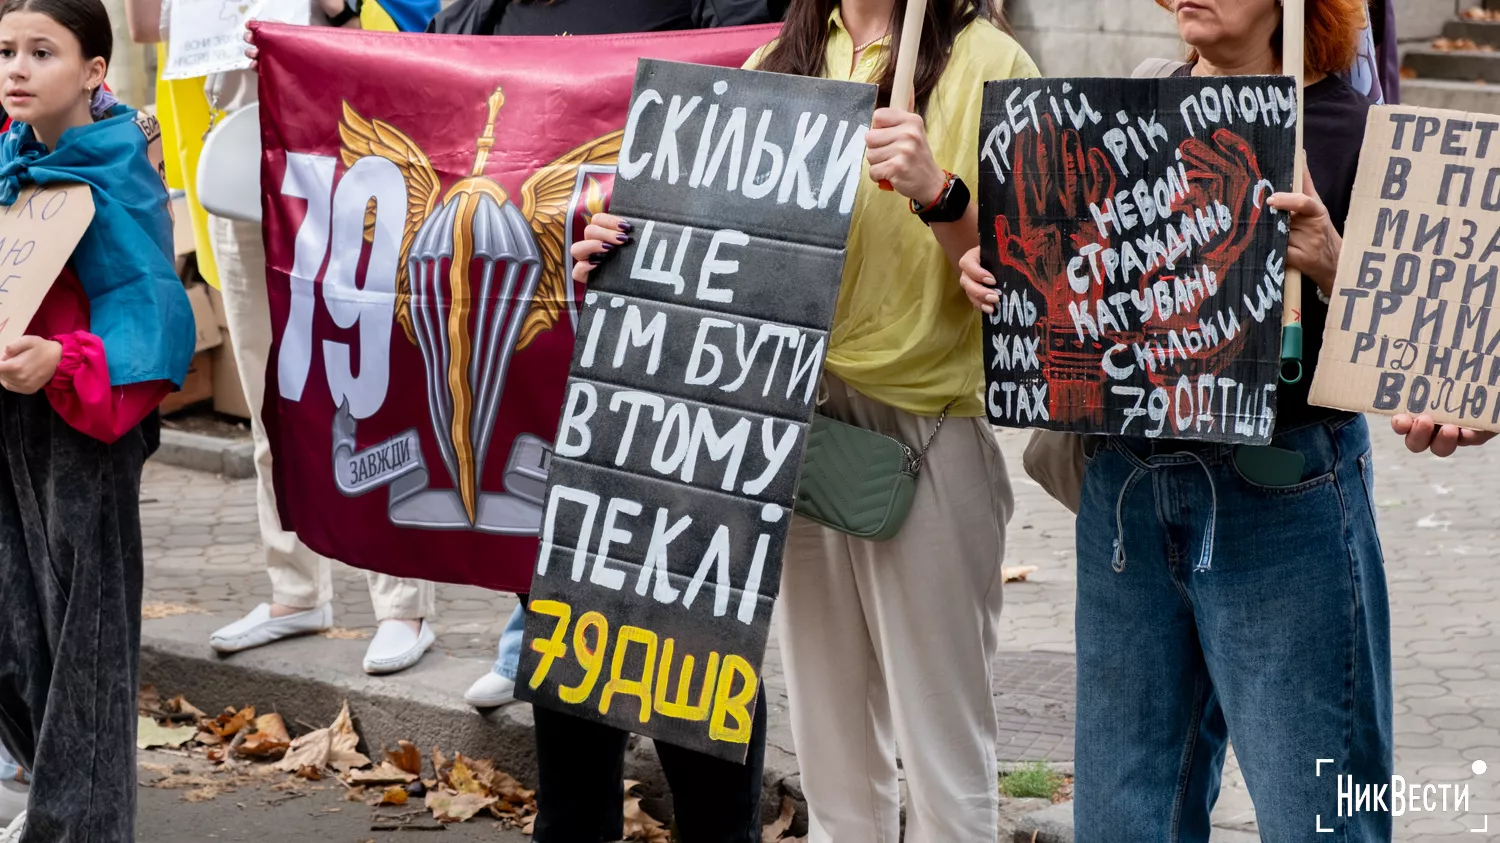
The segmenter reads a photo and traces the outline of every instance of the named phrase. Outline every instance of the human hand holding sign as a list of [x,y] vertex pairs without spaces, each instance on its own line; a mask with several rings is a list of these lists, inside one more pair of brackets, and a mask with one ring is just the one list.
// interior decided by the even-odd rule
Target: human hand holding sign
[[876,182],[890,185],[893,190],[921,206],[927,206],[939,198],[948,178],[937,163],[929,145],[924,121],[920,114],[891,108],[882,108],[875,111],[871,128],[866,136],[867,158],[871,166],[869,177]]
[[27,334],[8,345],[0,356],[0,386],[11,392],[28,395],[38,392],[51,381],[61,360],[62,345],[58,342]]
[[1458,448],[1483,445],[1497,436],[1494,432],[1478,431],[1451,425],[1439,425],[1428,415],[1411,416],[1405,413],[1392,417],[1392,430],[1405,438],[1405,443],[1410,452],[1417,453],[1430,450],[1433,455],[1442,458],[1450,457]]
[[1325,296],[1331,295],[1341,253],[1342,239],[1317,191],[1310,174],[1304,170],[1302,193],[1277,193],[1270,198],[1269,203],[1274,209],[1291,214],[1291,226],[1287,257],[1288,264],[1316,283]]
[[589,276],[596,267],[615,254],[618,249],[632,242],[632,224],[620,217],[605,213],[599,213],[592,216],[585,230],[583,239],[574,242],[569,250],[574,262],[572,273],[573,280],[578,283],[587,283]]

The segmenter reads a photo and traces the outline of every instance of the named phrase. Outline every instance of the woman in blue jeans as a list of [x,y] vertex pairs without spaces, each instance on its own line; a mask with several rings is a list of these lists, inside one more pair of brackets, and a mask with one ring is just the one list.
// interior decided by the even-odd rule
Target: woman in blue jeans
[[[1392,700],[1388,599],[1371,495],[1373,475],[1368,428],[1362,417],[1308,405],[1309,370],[1299,384],[1278,389],[1278,417],[1269,449],[1113,436],[1086,439],[1086,473],[1076,528],[1078,567],[1075,828],[1081,843],[1155,843],[1208,840],[1227,747],[1232,739],[1266,841],[1386,841],[1392,836],[1389,813],[1338,814],[1339,777],[1350,776],[1355,784],[1389,784],[1392,773]],[[1365,19],[1362,0],[1320,0],[1307,4],[1305,143],[1310,178],[1299,193],[1275,195],[1270,205],[1292,215],[1288,263],[1303,272],[1307,362],[1316,361],[1370,103],[1338,76],[1352,65]],[[1214,76],[1280,74],[1281,9],[1278,0],[1158,0],[1176,14],[1180,34],[1194,53],[1173,75]],[[994,307],[993,280],[970,256],[962,283],[977,308]]]

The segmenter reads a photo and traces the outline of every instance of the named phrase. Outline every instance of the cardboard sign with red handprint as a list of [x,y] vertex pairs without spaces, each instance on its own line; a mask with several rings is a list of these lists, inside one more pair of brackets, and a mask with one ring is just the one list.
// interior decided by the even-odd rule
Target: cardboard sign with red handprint
[[1031,79],[988,82],[985,91],[979,187],[983,262],[997,281],[994,313],[985,318],[986,406],[993,424],[1116,435],[1264,444],[1274,428],[1287,221],[1266,204],[1271,194],[1291,187],[1297,96],[1290,78],[1240,77],[1231,79]]

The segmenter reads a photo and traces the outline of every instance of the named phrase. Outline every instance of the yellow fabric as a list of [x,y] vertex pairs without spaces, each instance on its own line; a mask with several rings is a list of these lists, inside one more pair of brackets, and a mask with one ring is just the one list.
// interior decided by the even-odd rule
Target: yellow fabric
[[363,3],[360,12],[361,27],[366,30],[379,31],[397,31],[398,27],[388,13],[373,0]]
[[[857,197],[848,242],[848,253],[825,367],[865,396],[917,415],[936,415],[957,398],[950,414],[966,417],[983,416],[982,330],[979,317],[957,283],[958,273],[928,228],[910,211],[906,197],[880,189],[868,179],[868,166]],[[929,144],[939,166],[960,176],[973,192],[978,184],[978,139],[983,87],[985,80],[1039,76],[1036,65],[1016,41],[986,21],[974,21],[957,38],[947,67],[930,99],[926,116]],[[827,51],[827,78],[859,82],[878,82],[890,52],[889,38],[868,47],[854,67],[855,46],[836,7],[829,19],[830,35]],[[754,54],[746,66],[756,68],[769,45]]]
[[[169,81],[158,78],[156,85],[156,115],[162,129],[162,140],[169,187],[185,190],[195,241],[197,265],[200,273],[209,284],[217,288],[219,284],[218,274],[208,236],[208,215],[197,200],[195,184],[199,156],[203,147],[203,137],[209,122],[209,105],[205,91],[205,79],[201,78]],[[165,67],[167,62],[165,45],[157,45],[158,67]]]

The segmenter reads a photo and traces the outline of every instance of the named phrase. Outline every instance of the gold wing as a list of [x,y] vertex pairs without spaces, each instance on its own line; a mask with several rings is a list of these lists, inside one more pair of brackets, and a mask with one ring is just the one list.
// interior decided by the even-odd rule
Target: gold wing
[[[536,172],[521,188],[521,212],[531,225],[541,254],[542,265],[540,281],[531,307],[524,320],[516,347],[518,351],[527,347],[537,336],[555,325],[573,294],[571,281],[566,270],[565,252],[571,219],[568,214],[578,167],[589,164],[616,164],[624,132],[617,131],[578,147]],[[588,206],[591,214],[602,210],[602,192],[591,179]]]
[[[381,120],[366,120],[345,101],[339,131],[343,146],[340,158],[347,169],[364,156],[378,156],[396,164],[405,179],[408,200],[400,249],[396,288],[395,316],[410,342],[416,343],[410,312],[410,281],[408,267],[408,257],[416,235],[422,223],[433,210],[440,192],[440,181],[427,157],[418,145],[402,132]],[[374,238],[374,210],[373,203],[366,213],[364,233],[367,242]]]

